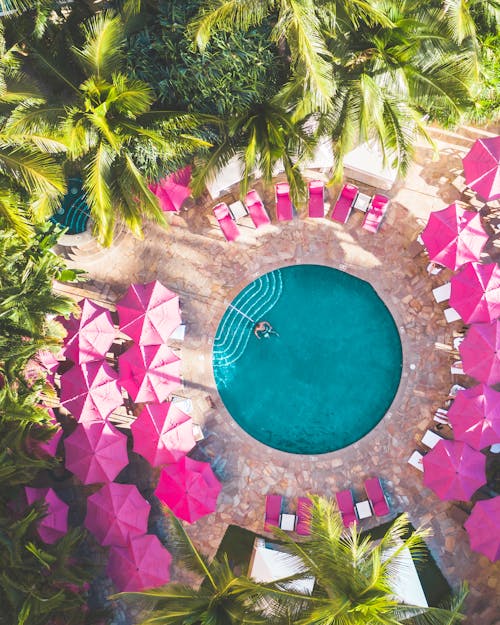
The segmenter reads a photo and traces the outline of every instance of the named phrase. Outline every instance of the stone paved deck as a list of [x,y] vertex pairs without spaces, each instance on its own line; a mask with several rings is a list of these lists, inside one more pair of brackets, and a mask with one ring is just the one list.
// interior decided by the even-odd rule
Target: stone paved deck
[[[452,586],[466,579],[472,588],[466,606],[468,624],[495,625],[500,623],[500,563],[492,564],[484,557],[470,551],[466,533],[463,529],[464,513],[451,503],[443,502],[422,485],[422,474],[406,463],[425,430],[432,425],[433,410],[442,405],[452,381],[449,366],[453,356],[446,349],[461,324],[446,324],[443,314],[444,305],[435,304],[430,290],[450,278],[448,270],[430,278],[426,271],[427,259],[411,245],[431,210],[442,208],[453,200],[469,200],[460,178],[461,158],[480,133],[465,129],[458,135],[434,131],[441,155],[435,162],[429,149],[420,147],[417,162],[405,181],[391,190],[392,204],[379,233],[374,236],[360,228],[362,214],[354,210],[346,226],[327,219],[311,220],[302,216],[287,223],[276,223],[271,189],[256,185],[271,212],[274,224],[258,232],[243,220],[241,241],[228,245],[210,214],[213,203],[204,197],[193,206],[170,217],[171,227],[168,232],[148,226],[144,242],[125,235],[114,247],[95,256],[78,256],[75,265],[88,270],[93,285],[99,288],[102,298],[112,302],[124,293],[130,282],[157,279],[180,294],[187,334],[182,346],[184,394],[193,399],[195,419],[203,425],[207,437],[201,446],[208,458],[224,457],[223,488],[216,514],[196,522],[189,530],[198,546],[213,555],[229,522],[262,532],[265,493],[283,493],[293,511],[296,497],[309,492],[332,496],[336,490],[351,487],[361,499],[363,479],[373,474],[382,477],[394,513],[406,510],[414,526],[424,524],[433,528],[430,549]],[[230,300],[247,283],[268,270],[293,263],[317,263],[343,269],[372,283],[392,312],[400,329],[404,358],[401,386],[388,414],[369,435],[345,449],[320,456],[295,456],[268,448],[246,435],[227,413],[216,390],[211,365],[211,346],[216,327]],[[493,230],[500,220],[498,206],[486,206],[473,200],[482,213],[492,236],[484,260],[499,259],[499,241]],[[237,199],[236,189],[223,200]],[[337,190],[330,190],[330,199],[335,197]]]

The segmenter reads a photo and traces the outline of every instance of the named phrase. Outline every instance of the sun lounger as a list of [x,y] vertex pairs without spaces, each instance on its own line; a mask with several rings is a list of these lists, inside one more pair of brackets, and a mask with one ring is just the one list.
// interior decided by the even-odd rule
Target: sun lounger
[[290,195],[289,183],[277,183],[275,186],[276,212],[278,220],[284,221],[293,219],[293,207]]
[[452,375],[464,375],[464,373],[463,366],[461,361],[456,361],[450,366],[450,371]]
[[297,522],[295,530],[297,534],[304,535],[310,535],[310,511],[312,504],[311,500],[306,497],[299,497],[297,505]]
[[408,460],[408,464],[409,464],[420,471],[424,472],[423,461],[422,463],[423,455],[420,451],[416,450],[412,453],[412,454]]
[[422,438],[422,444],[431,449],[433,449],[443,438],[431,430],[427,430]]
[[355,185],[345,184],[340,193],[331,215],[331,218],[342,223],[346,223],[348,219],[355,201],[360,190]]
[[459,384],[453,384],[450,389],[448,395],[448,397],[453,398],[455,398],[459,390],[465,390],[465,387]]
[[179,324],[181,325],[177,326],[171,334],[169,338],[170,339],[179,341],[183,341],[185,337],[186,325],[184,324]]
[[343,523],[345,527],[349,527],[353,523],[357,522],[355,507],[351,490],[347,489],[339,492],[335,495],[338,506],[342,519]]
[[282,505],[282,499],[283,499],[281,495],[266,495],[266,505],[265,514],[264,529],[267,531],[271,530],[272,527],[280,527],[280,521]]
[[436,302],[439,303],[446,301],[449,299],[451,292],[451,283],[449,282],[435,288],[432,290],[433,296]]
[[376,478],[371,478],[365,481],[364,486],[369,501],[376,516],[385,516],[390,512],[388,503],[379,478],[375,477]]
[[309,198],[308,207],[309,217],[316,218],[324,217],[325,213],[324,192],[324,182],[317,180],[313,180],[308,183]]
[[230,215],[228,207],[226,203],[223,202],[216,205],[213,209],[214,214],[219,223],[221,229],[227,241],[234,241],[241,235],[238,227]]
[[433,262],[429,262],[426,269],[430,275],[438,275],[443,269],[443,267],[438,265]]
[[251,190],[246,194],[245,203],[251,218],[256,228],[266,225],[271,223],[268,214],[262,201],[257,191],[255,190]]
[[461,318],[457,311],[453,308],[452,309],[451,307],[444,310],[444,314],[447,322],[451,323],[455,321],[461,320]]
[[366,213],[362,225],[363,228],[373,233],[377,232],[386,213],[389,202],[389,198],[382,195],[374,195],[372,199],[371,204]]

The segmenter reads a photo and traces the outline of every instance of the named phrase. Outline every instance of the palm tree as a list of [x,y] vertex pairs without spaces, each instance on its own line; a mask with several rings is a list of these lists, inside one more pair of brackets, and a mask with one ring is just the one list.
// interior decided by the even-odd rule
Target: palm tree
[[477,45],[477,24],[482,21],[491,28],[491,34],[495,33],[497,26],[500,21],[500,2],[497,0],[443,0],[442,9],[450,30],[450,34],[459,45],[467,38],[471,38],[474,44]]

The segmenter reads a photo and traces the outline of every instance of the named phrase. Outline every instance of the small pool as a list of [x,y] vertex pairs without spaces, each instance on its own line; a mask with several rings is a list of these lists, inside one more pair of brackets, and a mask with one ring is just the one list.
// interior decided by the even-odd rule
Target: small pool
[[50,218],[52,222],[60,225],[66,229],[66,233],[72,235],[80,234],[86,230],[90,214],[90,210],[87,202],[82,179],[78,178],[68,178],[68,188],[67,192],[63,198],[59,207],[52,217]]
[[[402,363],[401,341],[393,317],[370,284],[342,271],[318,265],[295,265],[267,273],[245,287],[230,304],[218,327],[213,346],[213,369],[219,393],[229,413],[246,432],[264,444],[283,451],[299,454],[319,454],[341,449],[365,436],[383,417],[392,403],[400,382]],[[276,334],[258,339],[254,332],[255,323],[268,320]]]

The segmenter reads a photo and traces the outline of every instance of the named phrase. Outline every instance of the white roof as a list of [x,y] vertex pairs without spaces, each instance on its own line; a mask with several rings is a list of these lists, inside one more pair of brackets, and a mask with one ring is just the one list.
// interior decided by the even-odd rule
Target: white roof
[[229,161],[226,166],[219,170],[215,176],[206,186],[212,199],[216,199],[220,196],[221,192],[228,189],[233,185],[241,181],[242,177],[243,165],[238,156],[234,156]]
[[[249,576],[257,582],[272,582],[295,574],[300,571],[301,566],[301,562],[298,557],[273,549],[264,546],[258,541],[256,541]],[[305,594],[311,594],[314,586],[314,577],[305,577],[291,582],[286,586],[289,588]]]
[[[400,566],[397,577],[395,578],[393,586],[395,599],[402,603],[415,606],[428,607],[427,601],[411,554],[408,548],[404,548],[399,555],[399,564]],[[393,548],[384,552],[388,555],[394,552],[397,548]]]
[[346,173],[349,177],[359,181],[386,189],[390,188],[395,182],[397,175],[397,170],[388,165],[384,166],[382,153],[374,143],[362,143],[355,148],[346,155],[343,162],[344,168],[348,170]]

